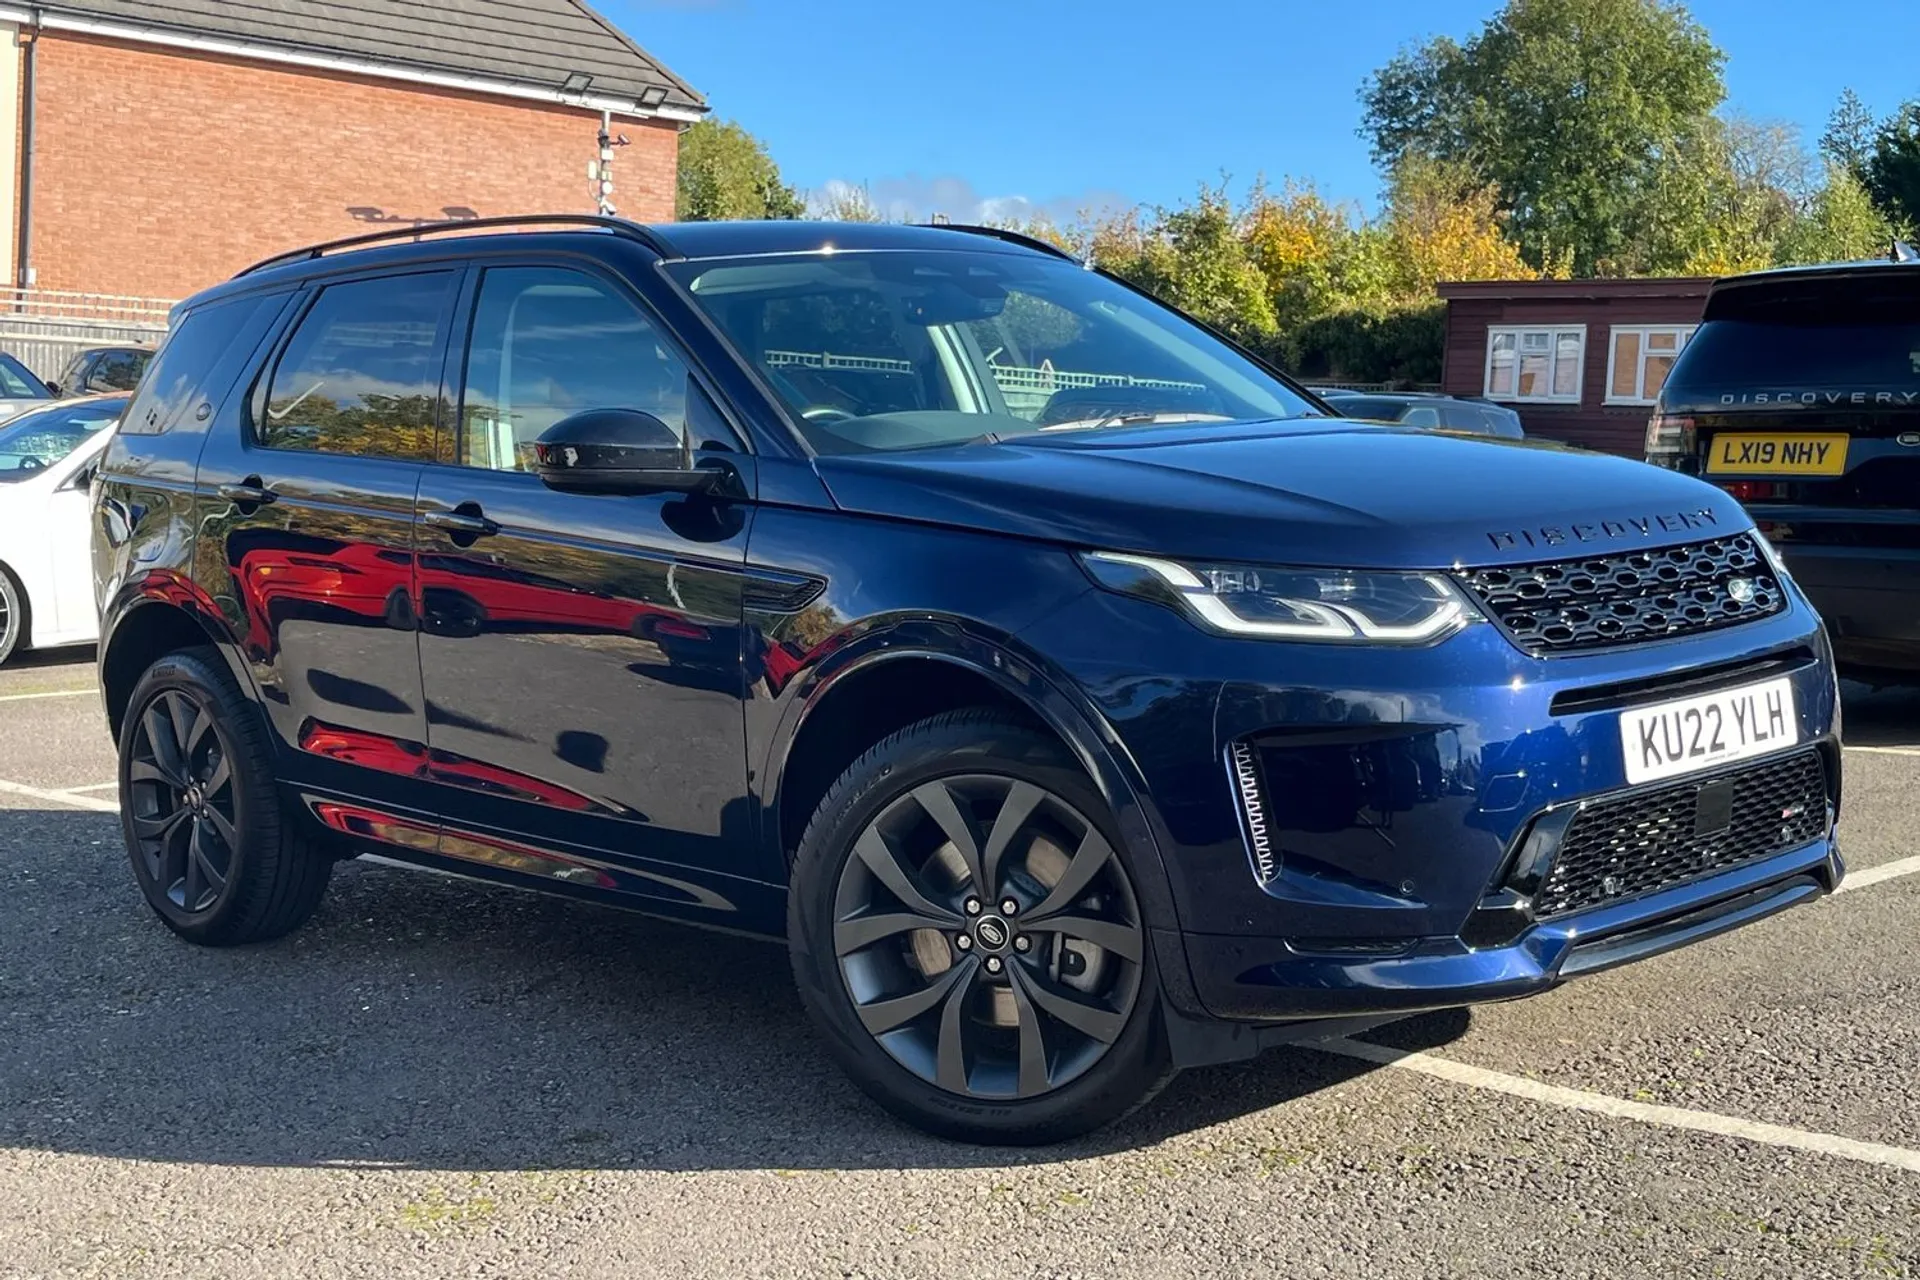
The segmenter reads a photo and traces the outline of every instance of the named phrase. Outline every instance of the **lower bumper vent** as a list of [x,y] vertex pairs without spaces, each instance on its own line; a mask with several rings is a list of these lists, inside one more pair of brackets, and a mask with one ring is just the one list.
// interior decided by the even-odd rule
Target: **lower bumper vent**
[[1570,820],[1533,901],[1536,918],[1548,918],[1652,892],[1812,842],[1824,833],[1828,825],[1826,769],[1820,751],[1813,749],[1702,780],[1692,780],[1586,805]]

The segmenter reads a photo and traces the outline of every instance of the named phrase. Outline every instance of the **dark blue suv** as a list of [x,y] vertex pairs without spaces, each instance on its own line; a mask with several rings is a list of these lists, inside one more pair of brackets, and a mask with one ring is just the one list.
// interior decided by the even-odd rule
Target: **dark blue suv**
[[1216,334],[1047,246],[983,229],[781,224],[669,226],[561,217],[366,237],[276,258],[181,305],[95,482],[101,666],[134,877],[158,916],[190,941],[229,945],[281,935],[314,911],[334,860],[364,852],[787,941],[801,997],[838,1061],[885,1107],[961,1139],[1039,1143],[1092,1129],[1145,1099],[1173,1069],[1436,1007],[1519,996],[1733,928],[1834,889],[1840,766],[1834,668],[1820,623],[1732,498],[1685,475],[1558,447],[1352,423]]

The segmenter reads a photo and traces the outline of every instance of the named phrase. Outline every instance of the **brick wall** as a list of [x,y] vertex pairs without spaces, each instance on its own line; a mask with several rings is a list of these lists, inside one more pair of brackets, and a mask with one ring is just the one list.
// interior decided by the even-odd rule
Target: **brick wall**
[[[349,210],[376,210],[388,217],[440,219],[450,207],[485,215],[593,211],[586,165],[597,156],[597,112],[49,33],[39,43],[32,260],[39,288],[177,298],[220,280],[253,261],[305,243],[381,229]],[[615,121],[632,145],[616,150],[614,199],[622,214],[650,221],[672,218],[678,131],[668,121]]]

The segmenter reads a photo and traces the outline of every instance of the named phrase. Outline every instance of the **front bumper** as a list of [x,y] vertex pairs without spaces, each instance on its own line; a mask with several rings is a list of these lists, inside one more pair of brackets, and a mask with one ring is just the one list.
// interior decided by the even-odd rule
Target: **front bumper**
[[1187,934],[1183,942],[1199,1003],[1212,1017],[1258,1021],[1396,1014],[1513,999],[1542,992],[1570,978],[1646,958],[1735,929],[1833,891],[1845,872],[1837,847],[1830,838],[1710,878],[1562,920],[1534,925],[1506,944],[1478,949],[1460,938],[1414,940],[1395,946],[1374,943],[1372,952],[1337,954],[1302,952],[1286,940]]
[[[1102,713],[1135,776],[1140,815],[1169,878],[1174,918],[1152,922],[1169,1004],[1188,1016],[1263,1022],[1403,1013],[1534,994],[1568,978],[1697,941],[1832,890],[1842,871],[1832,834],[1839,801],[1838,702],[1831,653],[1817,617],[1798,595],[1775,617],[1675,640],[1544,659],[1526,654],[1486,624],[1424,650],[1288,645],[1205,636],[1169,609],[1098,591],[1033,634]],[[1562,914],[1534,918],[1512,887],[1528,835],[1552,813],[1629,794],[1619,730],[1622,709],[1783,675],[1793,682],[1797,751],[1819,750],[1825,763],[1828,807],[1799,829],[1790,848]],[[1263,866],[1234,777],[1232,747],[1251,741],[1263,755],[1273,860]]]

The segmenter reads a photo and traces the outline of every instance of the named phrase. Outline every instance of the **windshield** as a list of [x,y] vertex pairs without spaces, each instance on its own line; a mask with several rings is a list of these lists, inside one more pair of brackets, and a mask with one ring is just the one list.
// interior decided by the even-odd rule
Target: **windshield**
[[43,384],[11,355],[0,353],[0,396],[15,399],[47,398],[48,393]]
[[0,425],[0,484],[26,480],[66,457],[92,435],[116,423],[127,404],[125,397],[71,404],[29,412]]
[[895,450],[1027,434],[1159,422],[1222,422],[1299,416],[1316,411],[1306,398],[1236,350],[1143,296],[1071,262],[1033,255],[959,251],[886,251],[689,261],[667,268],[784,401],[814,449],[824,454]]

